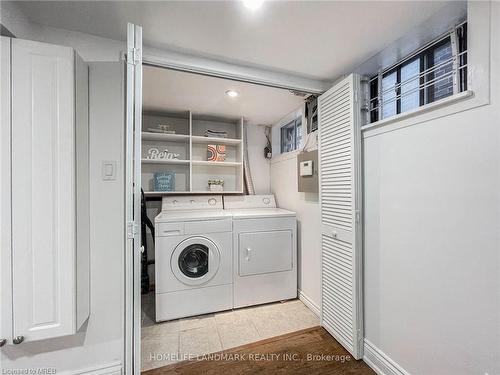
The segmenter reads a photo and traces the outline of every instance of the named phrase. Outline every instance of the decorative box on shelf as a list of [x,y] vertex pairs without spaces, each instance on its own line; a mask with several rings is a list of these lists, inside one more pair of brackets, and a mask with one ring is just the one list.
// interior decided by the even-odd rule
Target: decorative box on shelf
[[224,184],[224,180],[222,179],[210,179],[212,180],[208,180],[208,182],[209,190],[212,192],[219,192],[223,191]]
[[175,172],[171,171],[164,171],[162,172],[158,172],[154,173],[154,180],[153,178],[154,186],[154,191],[162,192],[163,191],[174,191],[175,189]]
[[226,149],[225,145],[214,145],[210,144],[208,145],[207,146],[207,160],[210,161],[225,161],[226,157]]

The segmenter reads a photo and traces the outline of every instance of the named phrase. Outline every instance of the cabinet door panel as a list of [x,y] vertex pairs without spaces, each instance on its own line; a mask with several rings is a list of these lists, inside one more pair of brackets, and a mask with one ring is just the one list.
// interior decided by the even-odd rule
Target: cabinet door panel
[[74,89],[74,51],[69,48],[22,40],[12,39],[12,191],[13,263],[13,299],[14,335],[23,335],[27,341],[67,335],[74,332],[75,280],[75,205],[75,170]]

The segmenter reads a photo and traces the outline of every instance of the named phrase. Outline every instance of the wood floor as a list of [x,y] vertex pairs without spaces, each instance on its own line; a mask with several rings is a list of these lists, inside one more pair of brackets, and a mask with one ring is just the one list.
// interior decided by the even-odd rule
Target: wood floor
[[371,375],[376,374],[362,361],[357,361],[334,339],[322,327],[315,327],[264,340],[205,356],[193,361],[185,361],[143,372],[143,375],[197,374],[212,375],[229,374],[233,375],[246,374],[302,374],[310,375],[317,374],[340,375]]

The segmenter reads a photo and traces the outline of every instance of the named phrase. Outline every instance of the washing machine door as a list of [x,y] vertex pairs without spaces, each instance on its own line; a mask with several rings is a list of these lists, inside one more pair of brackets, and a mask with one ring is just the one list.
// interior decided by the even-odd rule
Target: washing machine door
[[176,278],[181,282],[187,285],[193,286],[205,284],[215,276],[220,266],[220,251],[214,242],[204,237],[192,237],[183,241],[177,246],[172,254],[171,261],[171,269]]

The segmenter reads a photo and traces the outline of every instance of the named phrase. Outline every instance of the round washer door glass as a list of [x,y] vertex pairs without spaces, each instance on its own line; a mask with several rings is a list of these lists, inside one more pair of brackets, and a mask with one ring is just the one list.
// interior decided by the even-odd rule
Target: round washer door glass
[[178,260],[178,265],[181,272],[186,276],[192,278],[198,278],[203,276],[208,273],[209,269],[209,248],[202,244],[192,244],[183,249],[180,254]]
[[205,237],[199,236],[195,236],[186,239],[177,245],[172,254],[171,259],[171,269],[176,278],[185,285],[195,286],[202,285],[212,279],[217,273],[220,266],[220,250],[214,242]]

